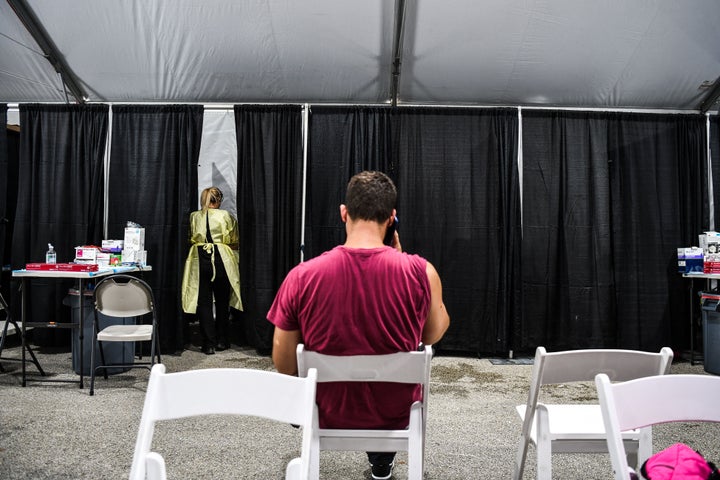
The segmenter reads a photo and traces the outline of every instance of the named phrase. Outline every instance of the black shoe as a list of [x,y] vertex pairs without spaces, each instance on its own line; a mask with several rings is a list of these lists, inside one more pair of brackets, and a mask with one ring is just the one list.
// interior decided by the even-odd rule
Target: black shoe
[[392,470],[394,466],[394,462],[388,464],[383,464],[371,465],[371,474],[373,480],[389,480],[392,476]]
[[215,349],[217,351],[223,351],[229,349],[230,347],[229,343],[219,342],[221,343],[218,343]]
[[202,353],[203,353],[207,355],[213,355],[215,354],[215,350],[214,347],[209,346],[205,346],[201,348]]

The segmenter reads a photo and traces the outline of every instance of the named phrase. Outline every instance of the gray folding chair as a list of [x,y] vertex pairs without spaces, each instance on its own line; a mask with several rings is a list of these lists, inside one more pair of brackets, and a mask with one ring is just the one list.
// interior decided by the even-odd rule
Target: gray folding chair
[[[94,394],[95,379],[97,370],[103,370],[104,378],[108,378],[107,372],[108,368],[145,368],[150,370],[155,363],[161,363],[155,305],[152,289],[146,282],[130,275],[114,275],[102,279],[96,286],[94,292],[94,309],[93,346],[91,353],[91,376],[90,395]],[[150,356],[149,361],[142,361],[142,346],[135,352],[141,361],[136,360],[131,363],[121,362],[107,362],[103,349],[103,342],[150,342]],[[100,314],[106,317],[135,318],[135,323],[128,325],[115,324],[100,328]],[[96,366],[95,359],[95,347],[97,343],[101,361]],[[147,317],[151,317],[150,323],[142,323]],[[138,345],[132,345],[137,349]]]

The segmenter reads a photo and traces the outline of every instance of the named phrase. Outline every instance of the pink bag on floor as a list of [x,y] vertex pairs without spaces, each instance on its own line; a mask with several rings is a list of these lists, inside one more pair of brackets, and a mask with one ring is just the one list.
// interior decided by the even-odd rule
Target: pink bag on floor
[[660,452],[653,455],[644,463],[641,469],[641,473],[646,480],[720,480],[720,474],[713,463],[707,461],[699,452],[682,443],[677,443]]

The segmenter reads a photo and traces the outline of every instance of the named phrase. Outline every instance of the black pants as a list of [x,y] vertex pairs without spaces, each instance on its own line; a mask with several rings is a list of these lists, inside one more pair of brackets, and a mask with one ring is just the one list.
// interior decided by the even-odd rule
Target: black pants
[[[198,247],[199,252],[199,283],[197,313],[204,347],[215,347],[218,342],[229,344],[229,302],[231,290],[230,283],[219,252],[215,250],[215,279],[211,281],[213,274],[213,266],[211,258],[211,254]],[[215,305],[215,318],[213,314],[213,296]]]

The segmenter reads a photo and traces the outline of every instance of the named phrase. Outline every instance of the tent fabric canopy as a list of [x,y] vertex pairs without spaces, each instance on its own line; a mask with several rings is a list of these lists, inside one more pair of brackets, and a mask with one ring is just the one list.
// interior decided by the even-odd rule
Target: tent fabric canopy
[[[0,3],[0,102],[16,103],[39,102],[280,103],[465,105],[715,111],[720,74],[720,3],[715,0],[639,0],[544,0],[362,0],[260,0],[236,2],[225,0],[128,0],[10,0]],[[56,52],[62,68],[50,61],[16,12],[26,7]],[[74,78],[84,99],[63,86]]]

